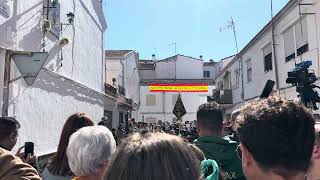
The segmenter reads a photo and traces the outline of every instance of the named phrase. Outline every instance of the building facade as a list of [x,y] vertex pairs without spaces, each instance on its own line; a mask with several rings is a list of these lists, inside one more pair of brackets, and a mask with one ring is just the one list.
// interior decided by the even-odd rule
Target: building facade
[[108,112],[109,114],[112,113],[112,127],[116,129],[119,125],[119,123],[123,123],[127,124],[129,118],[136,118],[137,120],[140,106],[140,95],[139,97],[140,89],[140,85],[139,87],[140,80],[138,64],[139,58],[139,54],[132,50],[106,50],[106,66],[107,64],[106,73],[106,87],[107,93],[112,95],[112,92],[116,92],[116,94],[113,93],[117,99],[117,105],[112,112]]
[[279,95],[288,99],[295,99],[297,96],[296,88],[291,85],[286,83],[287,72],[293,69],[296,63],[308,60],[312,60],[312,68],[318,77],[320,73],[319,64],[319,43],[318,39],[320,34],[319,28],[320,14],[320,1],[310,0],[290,0],[287,4],[252,40],[241,50],[238,56],[235,56],[227,66],[221,70],[215,81],[217,85],[216,100],[221,99],[219,93],[228,91],[232,101],[222,102],[225,107],[226,115],[230,117],[231,112],[245,103],[255,100],[259,97],[268,79],[275,81],[274,91]]
[[[86,112],[96,123],[100,121],[105,110],[112,110],[115,105],[115,98],[104,93],[105,72],[104,49],[104,32],[107,26],[103,11],[102,5],[100,1],[81,0],[77,1],[57,0],[53,1],[45,0],[16,0],[10,1],[0,0],[0,4],[5,6],[6,10],[0,13],[0,98],[2,102],[4,71],[4,57],[7,50],[15,51],[38,52],[47,51],[49,55],[43,67],[32,86],[27,86],[23,78],[10,84],[9,105],[9,110],[8,115],[16,118],[21,124],[18,141],[16,148],[23,145],[27,141],[31,141],[35,143],[35,152],[39,156],[55,152],[59,141],[61,131],[64,123],[71,114],[78,112]],[[11,64],[11,79],[21,75],[13,61]],[[68,40],[62,44],[62,39]],[[8,12],[7,16],[4,12]]]
[[[149,122],[157,122],[158,120],[171,122],[176,119],[173,113],[173,109],[179,95],[180,94],[187,113],[182,119],[184,121],[192,121],[196,119],[196,113],[199,106],[207,101],[207,96],[212,95],[212,92],[215,87],[213,79],[203,78],[203,60],[181,55],[177,55],[166,59],[155,61],[141,61],[139,66],[141,78],[140,85],[140,100],[141,104],[138,121]],[[173,85],[180,84],[208,84],[208,92],[150,92],[150,83],[157,84]]]

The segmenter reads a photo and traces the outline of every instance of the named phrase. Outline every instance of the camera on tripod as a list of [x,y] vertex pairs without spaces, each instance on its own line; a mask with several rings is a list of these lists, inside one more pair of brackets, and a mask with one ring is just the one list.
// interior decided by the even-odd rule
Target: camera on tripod
[[288,72],[288,78],[286,79],[286,83],[291,84],[294,86],[296,86],[296,90],[299,94],[299,96],[301,100],[304,104],[306,106],[312,105],[313,109],[316,110],[318,109],[317,104],[315,103],[320,102],[320,98],[317,91],[316,92],[315,88],[319,88],[320,90],[320,87],[315,84],[315,82],[320,78],[317,78],[313,70],[308,69],[312,65],[312,61],[303,61],[302,63],[296,64],[294,69]]

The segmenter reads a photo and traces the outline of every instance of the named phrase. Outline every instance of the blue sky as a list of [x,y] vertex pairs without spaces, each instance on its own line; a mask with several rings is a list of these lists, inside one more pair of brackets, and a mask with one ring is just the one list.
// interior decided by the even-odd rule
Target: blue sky
[[[205,60],[211,59],[217,60],[236,53],[233,35],[231,30],[220,32],[219,28],[225,26],[232,15],[236,25],[239,48],[243,48],[261,29],[271,19],[270,12],[270,0],[106,0],[104,8],[106,18],[108,24],[108,28],[105,34],[105,45],[106,49],[132,49],[140,53],[140,59],[151,59],[151,56],[154,52],[159,60],[174,55],[174,46],[168,46],[176,41],[177,47],[177,53],[189,56],[198,57],[202,54]],[[274,10],[274,14],[280,10],[289,0],[273,0]]]

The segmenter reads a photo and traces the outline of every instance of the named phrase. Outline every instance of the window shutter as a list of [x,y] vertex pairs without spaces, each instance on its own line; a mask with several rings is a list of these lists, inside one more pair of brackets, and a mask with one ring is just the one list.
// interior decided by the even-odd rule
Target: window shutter
[[268,44],[267,46],[263,48],[263,55],[264,57],[271,53],[272,53],[272,48],[271,44]]
[[291,26],[287,31],[285,31],[283,35],[284,39],[285,56],[286,57],[287,57],[295,53],[294,36],[294,30]]
[[156,104],[156,96],[154,95],[146,95],[146,106],[155,106]]
[[[295,26],[295,30],[296,42],[297,49],[298,49],[308,43],[308,39],[307,22],[307,18],[303,18],[301,22],[301,24],[299,20]],[[302,29],[302,31],[300,30]],[[302,28],[301,27],[302,25]]]

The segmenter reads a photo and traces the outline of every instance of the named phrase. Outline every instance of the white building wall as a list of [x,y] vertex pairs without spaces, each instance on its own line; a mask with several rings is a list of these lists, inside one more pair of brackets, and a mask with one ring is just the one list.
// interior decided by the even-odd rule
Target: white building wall
[[218,74],[219,74],[219,68],[220,70],[219,63],[216,63],[218,64],[207,66],[203,66],[203,71],[209,71],[210,73],[210,79],[216,79]]
[[176,69],[177,75],[176,79],[202,79],[203,77],[203,61],[189,57],[183,56],[177,56],[177,65]]
[[[74,12],[75,16],[74,26],[66,26],[62,32],[62,37],[67,37],[71,40],[70,44],[63,48],[63,59],[61,62],[60,51],[61,49],[57,42],[57,38],[50,34],[46,34],[46,45],[45,49],[49,52],[49,56],[45,64],[46,68],[55,74],[49,73],[46,71],[41,71],[35,82],[31,87],[27,87],[23,79],[12,83],[10,98],[9,115],[17,118],[21,125],[20,133],[16,149],[27,141],[34,141],[37,155],[41,155],[55,151],[57,146],[62,127],[67,117],[76,112],[84,112],[90,115],[96,123],[99,121],[103,115],[104,106],[108,109],[115,105],[113,100],[103,95],[103,84],[105,76],[104,63],[103,34],[106,27],[101,7],[98,1],[81,0],[77,1],[64,1],[60,0],[60,16],[62,24],[67,22],[66,15],[69,12]],[[7,1],[11,8],[11,17],[7,19],[0,16],[0,42],[1,46],[9,49],[27,51],[42,51],[41,43],[42,37],[42,32],[41,28],[42,20],[42,0],[19,0],[15,1]],[[15,77],[19,76],[19,72],[13,64],[12,71]],[[3,80],[3,69],[0,73],[0,79]],[[3,52],[0,54],[2,64],[3,62]],[[66,77],[77,82],[77,83],[67,80]],[[55,76],[57,74],[64,77]],[[1,82],[1,89],[3,85]]]
[[[150,119],[154,120],[155,122],[159,120],[164,121],[172,122],[173,118],[175,117],[172,112],[174,107],[174,104],[172,99],[174,95],[179,93],[159,93],[149,92],[149,86],[140,86],[141,96],[141,104],[139,116],[138,120],[141,121],[150,122]],[[211,96],[213,88],[215,87],[210,85],[208,93],[181,93],[182,100],[186,109],[187,113],[182,119],[185,121],[192,121],[196,119],[196,114],[198,107],[202,104],[207,102],[207,96]],[[156,95],[156,106],[146,106],[146,95]]]
[[106,82],[111,85],[113,85],[113,83],[112,79],[115,78],[116,80],[115,85],[117,86],[118,84],[123,85],[123,66],[120,62],[120,60],[115,60],[107,59],[106,62]]
[[141,80],[142,79],[156,79],[156,74],[155,70],[139,70]]
[[173,58],[169,60],[160,61],[156,63],[155,76],[156,79],[175,79],[176,77],[176,70],[177,64],[175,59]]
[[126,60],[122,62],[125,64],[124,73],[124,77],[125,75],[124,81],[126,92],[126,97],[130,99],[134,100],[135,104],[139,102],[139,89],[140,79],[138,69],[138,57],[136,53],[131,53],[126,59]]

